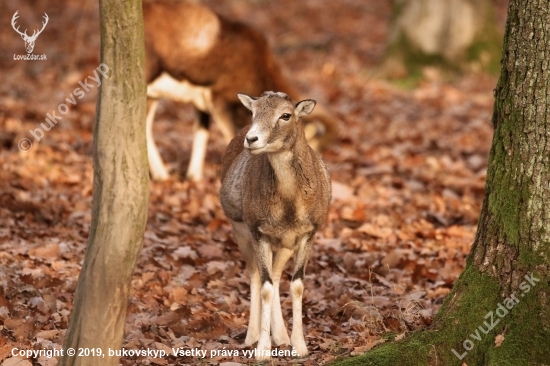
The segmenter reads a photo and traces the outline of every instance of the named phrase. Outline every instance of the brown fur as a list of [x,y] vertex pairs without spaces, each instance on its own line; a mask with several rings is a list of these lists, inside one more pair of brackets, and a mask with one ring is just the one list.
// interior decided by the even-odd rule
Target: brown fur
[[[171,0],[162,1],[146,1],[143,5],[145,25],[146,65],[147,83],[151,82],[164,71],[177,80],[186,80],[194,84],[211,88],[213,108],[221,121],[214,122],[229,124],[234,133],[249,123],[249,114],[236,97],[238,91],[257,96],[267,90],[280,90],[297,99],[299,94],[285,79],[263,35],[249,26],[226,18],[201,5]],[[337,131],[337,123],[328,113],[318,113],[317,116],[309,116],[309,120],[315,123],[317,134],[313,138],[312,145],[322,148],[335,138]],[[191,42],[204,25],[212,21],[212,16],[220,21],[220,32],[214,46],[205,54],[194,52]]]

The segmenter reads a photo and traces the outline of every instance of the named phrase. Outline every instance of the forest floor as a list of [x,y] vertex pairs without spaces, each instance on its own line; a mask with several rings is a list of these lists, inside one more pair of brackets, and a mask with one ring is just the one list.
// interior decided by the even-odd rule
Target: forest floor
[[[376,67],[383,53],[391,9],[388,1],[246,1],[211,2],[212,6],[223,14],[251,23],[266,33],[281,62],[305,97],[315,99],[340,119],[340,133],[336,142],[323,153],[333,181],[333,200],[326,224],[319,230],[305,277],[304,322],[310,357],[294,362],[307,365],[324,364],[340,356],[363,353],[380,343],[429,324],[463,268],[474,237],[484,190],[484,183],[492,131],[491,119],[495,78],[475,73],[450,80],[429,67],[414,87],[404,88],[377,77]],[[50,16],[51,22],[37,41],[35,54],[47,53],[48,61],[12,61],[11,54],[25,54],[21,38],[11,29],[0,30],[0,42],[10,51],[0,57],[3,80],[0,90],[0,362],[11,356],[11,349],[61,348],[72,307],[73,296],[90,229],[92,193],[92,134],[97,88],[92,88],[39,142],[27,131],[35,129],[98,66],[99,41],[97,5],[93,1],[48,3],[43,1],[0,4],[2,17],[10,17],[17,10],[40,23],[41,10]],[[167,182],[152,182],[148,221],[143,247],[133,278],[124,344],[125,349],[190,350],[243,350],[249,307],[248,274],[219,203],[217,173],[225,145],[219,131],[214,127],[207,155],[205,179],[197,184],[183,179],[189,159],[194,111],[188,106],[162,101],[154,131],[162,155],[173,175]],[[252,362],[241,354],[236,357],[126,357],[121,360],[123,365],[224,364]],[[283,316],[290,321],[289,264],[281,286]],[[17,365],[54,365],[57,360],[40,357]],[[17,142],[26,137],[34,144],[29,151],[20,151]],[[274,364],[288,364],[289,358],[274,358]]]

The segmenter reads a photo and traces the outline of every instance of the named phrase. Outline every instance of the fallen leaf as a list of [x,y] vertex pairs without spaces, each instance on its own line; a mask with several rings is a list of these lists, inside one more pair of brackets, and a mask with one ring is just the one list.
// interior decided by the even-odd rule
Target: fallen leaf
[[41,331],[35,334],[35,336],[38,340],[38,338],[49,340],[53,340],[59,333],[59,331],[57,330],[48,330],[46,331]]
[[334,180],[333,179],[331,183],[332,185],[332,198],[334,199],[343,200],[347,200],[353,197],[353,189],[349,186],[347,185]]
[[26,359],[21,358],[17,356],[16,356],[9,358],[4,361],[1,366],[32,366],[32,363],[30,362]]
[[180,247],[172,253],[172,257],[175,259],[185,258],[189,258],[193,260],[198,258],[196,251],[192,249],[188,246],[183,246],[181,247]]
[[406,333],[404,332],[398,335],[394,338],[395,341],[399,341],[403,339],[404,338]]
[[51,244],[47,244],[44,246],[38,246],[30,250],[29,251],[29,255],[36,257],[43,258],[54,259],[59,258],[61,251],[59,244],[55,243],[49,243]]
[[369,342],[365,345],[364,346],[354,347],[353,351],[351,353],[352,356],[354,356],[362,354],[368,351],[377,345],[381,344],[385,342],[385,339],[381,338],[380,339],[373,341]]
[[369,223],[364,223],[356,229],[357,231],[365,233],[374,237],[381,238],[387,238],[391,236],[393,232],[394,231],[390,228],[377,226]]

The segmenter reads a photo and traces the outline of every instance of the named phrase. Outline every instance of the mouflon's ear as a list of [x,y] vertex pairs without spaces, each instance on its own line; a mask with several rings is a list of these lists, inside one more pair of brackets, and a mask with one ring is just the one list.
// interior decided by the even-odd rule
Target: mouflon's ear
[[307,99],[301,101],[296,104],[295,109],[296,115],[299,117],[305,116],[311,113],[316,105],[316,100]]
[[245,107],[250,110],[252,110],[252,105],[253,101],[257,100],[257,98],[255,98],[243,93],[238,93],[237,95],[240,100]]

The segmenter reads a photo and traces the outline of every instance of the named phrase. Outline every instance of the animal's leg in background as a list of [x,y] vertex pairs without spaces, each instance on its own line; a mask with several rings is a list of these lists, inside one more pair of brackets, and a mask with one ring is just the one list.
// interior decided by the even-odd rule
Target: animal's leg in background
[[147,103],[148,110],[146,120],[146,132],[147,150],[149,165],[150,172],[153,179],[154,180],[162,181],[168,179],[169,175],[167,170],[163,162],[157,147],[154,140],[153,133],[153,125],[154,117],[158,104],[158,100],[154,99],[148,98]]
[[299,247],[295,255],[294,261],[295,271],[291,281],[290,288],[292,299],[293,323],[291,337],[291,345],[296,351],[299,357],[303,357],[307,356],[308,352],[304,337],[302,318],[302,300],[304,287],[303,282],[306,267],[312,242],[312,238],[305,238]]
[[271,320],[271,332],[273,341],[277,345],[289,345],[290,342],[283,318],[281,308],[281,303],[279,293],[279,286],[282,273],[286,264],[292,255],[294,251],[284,248],[280,248],[274,255],[272,278],[273,282],[274,293],[272,305]]
[[210,115],[202,111],[198,111],[198,121],[194,127],[193,143],[189,166],[186,175],[188,179],[195,181],[202,179],[207,146],[209,135],[210,119]]
[[[212,118],[222,133],[227,144],[230,142],[235,135],[236,131],[236,127],[235,122],[231,113],[229,107],[222,98],[218,98],[213,100],[213,104],[211,110],[210,108]],[[245,125],[249,123],[249,121],[246,122]]]

